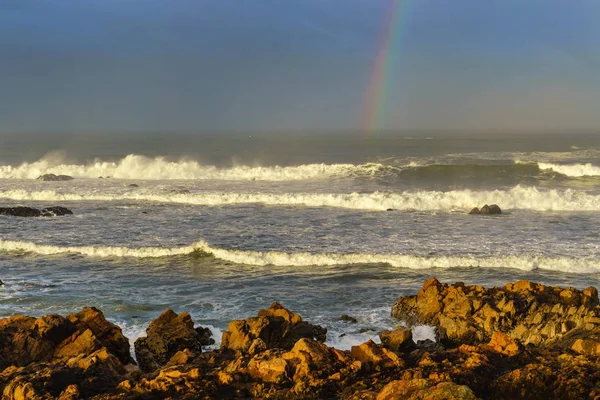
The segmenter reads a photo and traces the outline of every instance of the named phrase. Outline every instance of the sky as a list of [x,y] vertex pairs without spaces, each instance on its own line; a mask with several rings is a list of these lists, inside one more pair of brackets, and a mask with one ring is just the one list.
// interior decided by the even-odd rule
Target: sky
[[[374,73],[373,64],[383,41],[391,0],[0,0],[0,133],[41,132],[212,131],[339,131],[364,129],[364,111],[373,105],[366,93]],[[372,130],[446,130],[493,131],[600,130],[600,0],[399,0],[399,12],[394,26],[395,38],[387,49],[390,69],[381,79],[386,95],[378,97],[376,110],[385,116]]]

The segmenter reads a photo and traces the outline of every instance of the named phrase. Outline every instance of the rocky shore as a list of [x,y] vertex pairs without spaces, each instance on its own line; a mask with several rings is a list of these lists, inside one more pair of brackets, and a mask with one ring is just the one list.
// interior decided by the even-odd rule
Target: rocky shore
[[[101,311],[91,307],[69,316],[49,315],[39,318],[22,316],[0,319],[0,390],[3,399],[193,399],[234,398],[310,399],[327,398],[363,399],[600,399],[600,308],[597,290],[552,287],[524,281],[493,288],[440,283],[432,277],[415,296],[399,297],[391,313],[406,325],[380,333],[381,344],[370,341],[343,351],[325,346],[326,328],[309,323],[277,303],[244,320],[231,321],[218,350],[203,351],[203,347],[215,343],[208,328],[195,327],[190,315],[167,310],[148,326],[146,337],[135,340],[135,360],[130,353],[130,344],[119,327],[107,321]],[[410,327],[414,324],[429,324],[436,327],[439,340],[414,343]]]

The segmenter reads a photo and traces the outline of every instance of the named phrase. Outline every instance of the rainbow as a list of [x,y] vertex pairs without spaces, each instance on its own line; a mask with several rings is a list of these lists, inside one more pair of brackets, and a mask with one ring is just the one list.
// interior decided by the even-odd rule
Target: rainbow
[[403,8],[403,3],[409,0],[390,0],[386,11],[386,16],[381,37],[380,44],[373,65],[368,86],[364,94],[362,112],[361,128],[365,133],[377,135],[378,131],[383,128],[386,116],[386,103],[388,99],[390,82],[394,70],[395,50],[399,50],[401,37],[402,16],[407,13]]

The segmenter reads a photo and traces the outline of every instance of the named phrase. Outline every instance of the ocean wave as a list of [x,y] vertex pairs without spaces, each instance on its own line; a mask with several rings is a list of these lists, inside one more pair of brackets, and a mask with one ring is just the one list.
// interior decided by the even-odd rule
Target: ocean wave
[[600,176],[600,166],[595,166],[590,163],[582,164],[578,164],[564,165],[548,163],[538,163],[540,169],[547,170],[551,170],[569,177],[597,176]]
[[35,179],[41,175],[51,173],[59,175],[68,175],[77,178],[88,178],[109,177],[119,179],[158,180],[258,180],[275,181],[298,180],[333,177],[337,176],[370,175],[375,174],[381,171],[396,168],[377,163],[370,163],[357,165],[351,164],[310,164],[295,166],[274,166],[270,167],[252,166],[237,166],[229,168],[218,168],[214,166],[204,165],[192,160],[169,161],[162,157],[151,158],[144,156],[131,154],[116,162],[96,161],[92,163],[83,165],[61,163],[52,157],[45,158],[32,163],[24,163],[18,166],[0,166],[0,179]]
[[268,252],[233,250],[214,247],[202,240],[188,246],[170,248],[148,247],[137,248],[102,246],[60,246],[37,244],[31,242],[0,240],[0,251],[32,253],[42,255],[53,255],[74,253],[92,257],[120,257],[143,258],[167,257],[202,252],[221,260],[243,265],[266,266],[270,265],[283,267],[324,266],[367,264],[386,264],[393,267],[415,269],[470,267],[485,268],[511,268],[529,271],[538,269],[578,273],[589,273],[600,272],[600,260],[564,257],[554,258],[538,256],[502,256],[498,257],[450,256],[434,256],[430,257],[395,254],[317,254],[305,252],[291,253],[273,251]]
[[138,201],[206,206],[221,206],[245,204],[261,204],[269,206],[329,207],[375,211],[383,211],[387,209],[425,211],[463,211],[485,204],[498,203],[501,208],[509,210],[514,209],[541,211],[593,211],[600,210],[600,196],[573,189],[557,190],[539,190],[534,187],[517,186],[509,190],[483,190],[425,191],[354,193],[250,193],[218,192],[186,193],[182,194],[170,193],[133,192],[117,194],[79,193],[60,193],[54,190],[38,191],[14,190],[0,191],[0,198],[16,201],[40,201],[51,202],[74,201]]

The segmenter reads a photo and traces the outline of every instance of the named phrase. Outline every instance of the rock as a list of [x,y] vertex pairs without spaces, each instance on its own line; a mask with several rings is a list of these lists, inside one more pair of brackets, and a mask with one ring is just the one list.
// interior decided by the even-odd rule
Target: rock
[[387,330],[380,333],[379,336],[382,343],[382,346],[390,350],[397,352],[409,351],[413,349],[415,346],[413,339],[411,330],[402,326],[398,326],[392,331]]
[[0,281],[0,286],[3,286],[4,284],[4,283],[1,279]]
[[356,318],[350,316],[346,314],[343,314],[340,318],[339,320],[342,321],[350,323],[357,323],[357,322]]
[[205,327],[197,327],[195,329],[198,334],[200,343],[203,346],[209,346],[215,344],[215,340],[212,338],[213,334],[211,330],[209,328]]
[[64,207],[58,206],[53,206],[55,207],[50,207],[42,209],[41,212],[41,216],[49,217],[50,216],[56,216],[73,215],[72,211]]
[[66,175],[45,174],[38,177],[37,180],[48,181],[69,181],[74,179],[73,177]]
[[501,214],[501,210],[499,206],[495,204],[489,206],[486,204],[481,208],[480,213],[484,215],[490,215],[497,214]]
[[353,346],[351,349],[351,357],[368,365],[368,369],[377,371],[382,369],[386,369],[403,366],[403,361],[395,354],[385,348],[379,347],[371,340],[358,346]]
[[480,209],[476,207],[472,209],[469,213],[471,215],[494,215],[501,214],[502,212],[499,206],[493,203],[490,207],[486,204]]
[[188,194],[191,192],[187,189],[173,189],[169,192],[172,194]]
[[140,186],[137,184],[129,184],[128,187],[135,187],[133,188],[138,187]]
[[377,395],[376,400],[408,400],[427,399],[452,400],[456,399],[473,400],[477,400],[478,398],[469,387],[462,385],[458,385],[452,382],[443,382],[436,385],[435,382],[424,379],[412,379],[410,380],[401,380],[393,381],[386,385]]
[[56,216],[71,215],[74,213],[72,211],[64,207],[60,207],[58,206],[45,208],[41,210],[29,207],[19,206],[14,207],[0,207],[0,215],[8,216],[27,217],[47,217]]
[[206,342],[206,338],[210,336],[203,330],[203,337],[194,328],[194,324],[189,314],[185,312],[178,315],[173,311],[169,309],[164,312],[155,320],[150,324],[146,331],[147,337],[137,339],[134,344],[136,353],[140,367],[143,371],[150,372],[154,370],[159,366],[165,365],[175,354],[186,349],[196,354],[200,354],[202,351],[201,346]]
[[94,307],[88,307],[76,314],[72,314],[67,317],[70,322],[74,324],[78,331],[82,334],[87,330],[91,331],[101,347],[106,347],[108,351],[116,356],[123,365],[134,363],[132,356],[131,358],[129,340],[124,336],[120,327],[106,320],[102,312]]
[[[449,347],[439,343],[406,350],[411,331],[402,327],[381,334],[382,346],[369,341],[346,352],[331,348],[315,339],[298,335],[306,332],[303,319],[276,303],[253,318],[231,322],[236,328],[229,331],[229,346],[200,353],[191,349],[212,340],[206,328],[194,328],[190,316],[167,311],[149,326],[141,347],[136,343],[136,354],[141,366],[145,356],[153,365],[145,374],[130,362],[129,347],[119,328],[106,321],[99,310],[89,308],[67,317],[52,315],[36,318],[22,316],[0,319],[0,391],[3,399],[52,399],[71,400],[87,398],[101,400],[169,398],[173,399],[236,398],[310,399],[325,398],[362,399],[492,399],[597,399],[600,394],[600,383],[598,305],[592,305],[597,292],[591,289],[558,288],[522,281],[496,288],[443,284],[432,278],[425,282],[419,294],[400,298],[396,310],[411,313],[416,321],[426,315],[433,320],[438,319],[445,332],[471,331],[467,344],[454,339]],[[251,339],[250,347],[229,348],[239,340],[241,344]],[[324,331],[313,327],[310,331],[321,339]],[[531,341],[539,337],[538,345],[524,345],[524,340]],[[171,355],[171,350],[176,350],[165,362],[159,357]],[[484,342],[489,327],[490,339]]]
[[557,339],[576,329],[582,329],[588,324],[591,329],[600,325],[600,309],[597,305],[596,291],[589,289],[582,291],[572,288],[566,289],[522,281],[499,288],[484,288],[480,286],[466,286],[460,282],[453,285],[442,284],[434,278],[424,282],[423,288],[415,296],[400,297],[392,309],[392,315],[411,324],[428,324],[436,326],[441,340],[459,343],[483,343],[490,340],[495,332],[503,332],[523,344],[540,344]]
[[516,355],[521,351],[521,347],[517,341],[513,338],[501,332],[495,332],[492,336],[491,340],[488,344],[491,348],[495,352],[504,354],[508,356],[512,356]]
[[267,348],[274,348],[291,349],[298,340],[302,338],[306,338],[315,339],[322,342],[326,340],[326,329],[319,326],[310,324],[303,321],[301,317],[293,313],[286,309],[278,303],[273,303],[270,308],[259,311],[258,316],[242,320],[232,321],[229,325],[227,330],[223,334],[221,347],[226,349],[237,350],[244,352],[250,348],[254,340],[260,338],[265,344]]

